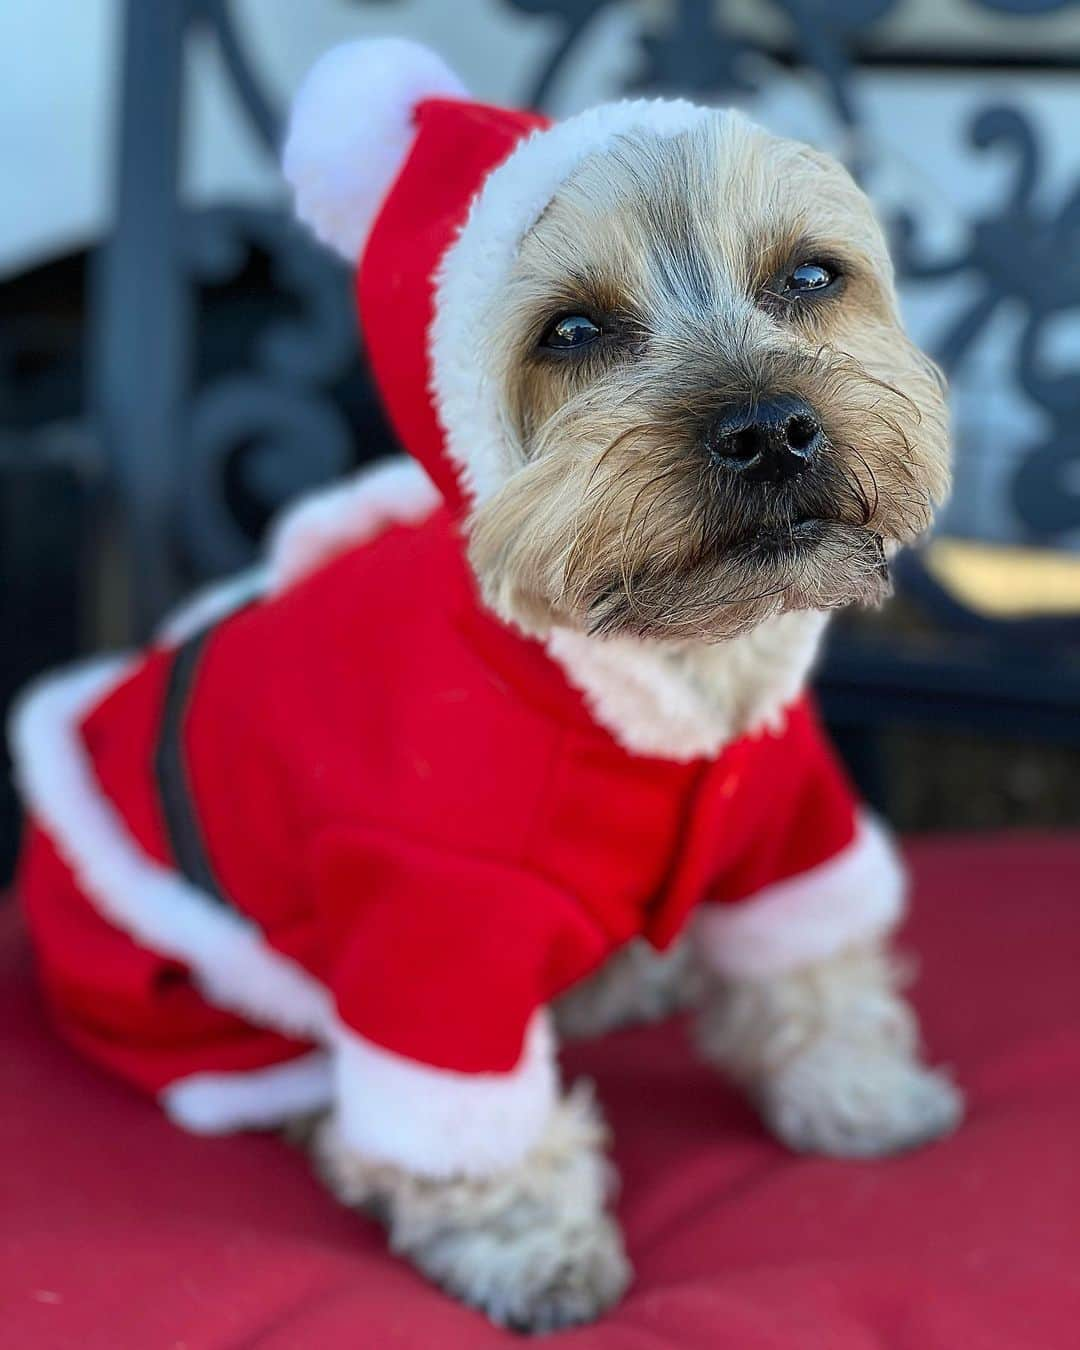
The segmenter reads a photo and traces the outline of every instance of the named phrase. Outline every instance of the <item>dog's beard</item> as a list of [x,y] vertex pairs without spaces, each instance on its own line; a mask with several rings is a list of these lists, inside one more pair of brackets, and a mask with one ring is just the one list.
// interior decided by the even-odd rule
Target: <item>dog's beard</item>
[[630,634],[643,637],[716,641],[736,636],[779,613],[805,609],[830,610],[853,603],[878,604],[889,594],[889,573],[878,513],[881,506],[859,477],[832,459],[802,481],[764,490],[761,485],[742,487],[703,467],[682,484],[662,486],[651,502],[646,488],[638,494],[620,542],[620,556],[615,570],[574,573],[573,564],[568,570],[569,586],[585,630],[599,635]]
[[813,520],[798,522],[783,532],[765,533],[669,573],[644,569],[628,580],[620,577],[598,592],[583,615],[586,630],[597,635],[631,634],[642,637],[719,641],[740,635],[774,615],[795,610],[830,610],[853,603],[878,604],[889,594],[889,575],[881,537],[863,527],[835,521]]
[[879,604],[890,592],[886,548],[916,539],[930,524],[935,490],[917,454],[920,420],[910,402],[876,381],[854,376],[846,362],[806,369],[805,362],[786,371],[788,387],[816,375],[812,405],[829,409],[825,442],[811,466],[795,479],[777,483],[749,482],[711,458],[699,432],[710,410],[703,396],[684,395],[678,405],[633,407],[633,388],[618,408],[628,424],[613,437],[603,401],[571,399],[527,438],[533,456],[472,518],[470,555],[488,602],[509,621],[540,636],[559,623],[601,636],[628,635],[664,640],[716,642],[737,636],[784,612]]
[[524,629],[540,635],[559,623],[601,636],[630,635],[666,640],[720,641],[740,635],[773,616],[790,611],[879,603],[890,591],[884,541],[912,538],[929,522],[929,503],[910,500],[898,514],[893,497],[878,489],[872,471],[857,475],[834,455],[795,483],[766,487],[733,482],[682,445],[660,455],[653,444],[652,472],[641,472],[642,459],[632,452],[620,467],[552,454],[522,470],[471,519],[470,557],[494,610]]

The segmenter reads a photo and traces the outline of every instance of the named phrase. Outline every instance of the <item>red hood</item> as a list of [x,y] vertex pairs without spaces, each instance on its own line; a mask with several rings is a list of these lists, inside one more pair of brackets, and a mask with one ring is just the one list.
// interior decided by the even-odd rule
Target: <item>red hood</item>
[[429,332],[434,313],[434,277],[444,254],[456,239],[472,201],[490,172],[506,159],[525,135],[549,123],[539,115],[449,99],[428,99],[415,109],[416,138],[410,154],[379,213],[357,270],[356,294],[367,354],[386,409],[402,447],[420,462],[453,511],[460,512],[465,506],[456,468],[447,455],[443,430],[433,403]]

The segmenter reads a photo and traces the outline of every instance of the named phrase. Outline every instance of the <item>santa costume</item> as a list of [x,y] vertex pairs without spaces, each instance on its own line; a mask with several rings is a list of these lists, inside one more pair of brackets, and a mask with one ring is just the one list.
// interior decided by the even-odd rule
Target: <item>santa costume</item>
[[296,507],[276,531],[263,566],[187,608],[144,655],[84,667],[40,682],[19,704],[12,739],[29,820],[19,884],[57,1024],[80,1050],[157,1097],[175,1122],[202,1132],[268,1125],[335,1103],[345,1138],[363,1155],[431,1175],[482,1174],[514,1164],[541,1135],[558,1086],[546,1005],[637,935],[663,949],[693,919],[705,959],[722,973],[757,979],[823,956],[892,926],[901,910],[901,878],[882,835],[862,817],[805,701],[796,698],[779,721],[704,757],[676,760],[631,752],[598,719],[545,646],[508,628],[480,604],[461,536],[468,508],[498,481],[504,454],[499,408],[473,337],[485,306],[496,300],[521,238],[577,163],[635,126],[672,136],[706,114],[686,102],[619,102],[550,127],[540,117],[475,104],[435,56],[404,42],[365,42],[329,53],[298,96],[284,161],[303,219],[354,262],[366,349],[398,436],[413,458],[380,467]]

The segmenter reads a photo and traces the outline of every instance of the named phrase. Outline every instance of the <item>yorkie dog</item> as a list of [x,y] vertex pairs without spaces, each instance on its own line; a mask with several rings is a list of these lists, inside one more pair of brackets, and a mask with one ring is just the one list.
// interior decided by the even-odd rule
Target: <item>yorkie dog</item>
[[[950,480],[943,379],[901,327],[887,247],[867,199],[838,162],[731,113],[665,101],[610,104],[559,124],[475,104],[435,57],[406,43],[355,44],[324,59],[299,96],[284,160],[302,218],[359,266],[359,302],[372,366],[401,439],[420,462],[381,468],[297,508],[278,529],[266,567],[182,617],[136,666],[54,681],[26,699],[15,733],[21,779],[34,818],[22,883],[54,1003],[83,1046],[155,1094],[179,1123],[206,1131],[307,1119],[316,1163],[337,1197],[380,1215],[398,1253],[495,1320],[535,1332],[590,1319],[619,1299],[631,1276],[609,1200],[604,1126],[588,1093],[559,1095],[552,1029],[595,1032],[694,999],[702,1054],[746,1089],[774,1133],[792,1149],[863,1158],[922,1144],[956,1125],[961,1099],[946,1074],[928,1068],[886,944],[902,908],[897,866],[880,828],[855,808],[802,693],[829,611],[886,596],[892,553],[925,532]],[[148,972],[121,1000],[67,939],[77,909],[82,930]]]

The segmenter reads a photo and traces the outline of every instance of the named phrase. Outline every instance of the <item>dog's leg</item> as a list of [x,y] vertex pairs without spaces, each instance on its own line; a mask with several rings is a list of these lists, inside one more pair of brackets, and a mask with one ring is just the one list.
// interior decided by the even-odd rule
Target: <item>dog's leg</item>
[[371,1211],[386,1224],[391,1245],[446,1290],[487,1313],[494,1321],[520,1330],[542,1332],[590,1320],[619,1299],[631,1276],[618,1228],[604,1207],[615,1176],[604,1152],[606,1130],[588,1091],[578,1087],[556,1106],[543,1139],[517,1167],[483,1179],[458,1177],[442,1180],[421,1177],[396,1167],[366,1161],[343,1146],[332,1116],[322,1124],[311,1143],[315,1164],[331,1190],[343,1203]]
[[596,973],[572,988],[554,1003],[553,1011],[560,1036],[570,1038],[596,1036],[620,1027],[661,1020],[699,1000],[701,982],[690,941],[684,938],[665,953],[658,952],[641,939],[632,941],[612,956]]
[[746,1086],[772,1131],[793,1150],[854,1157],[882,1155],[913,1147],[953,1130],[962,1116],[962,1097],[946,1073],[926,1067],[920,1060],[918,1028],[913,1011],[900,994],[897,968],[882,946],[852,949],[833,958],[782,975],[753,980],[711,979],[699,1025],[699,1039],[706,1056]]

